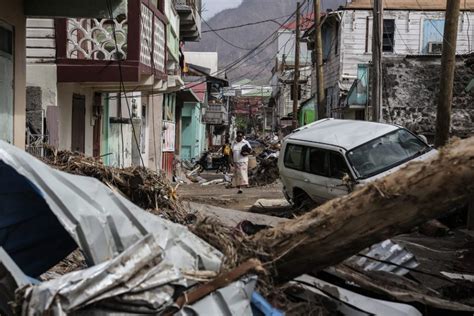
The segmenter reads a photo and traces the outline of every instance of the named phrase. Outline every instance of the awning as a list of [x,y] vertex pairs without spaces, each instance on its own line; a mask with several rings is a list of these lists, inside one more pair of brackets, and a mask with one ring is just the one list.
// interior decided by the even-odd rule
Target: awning
[[177,100],[183,102],[201,102],[201,101],[197,95],[195,94],[193,90],[189,89],[184,89],[177,92]]

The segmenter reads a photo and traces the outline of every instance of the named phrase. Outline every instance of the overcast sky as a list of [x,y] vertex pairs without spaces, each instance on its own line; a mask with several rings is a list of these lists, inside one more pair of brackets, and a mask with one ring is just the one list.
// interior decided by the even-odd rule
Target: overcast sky
[[241,4],[242,0],[203,0],[203,4],[206,11],[202,13],[205,19],[209,19],[217,13],[225,9],[238,7]]
[[[238,7],[242,2],[242,0],[203,0],[203,4],[206,12],[203,12],[203,16],[206,20],[210,18],[219,12],[225,9]],[[340,5],[346,2],[345,0],[322,0],[323,11],[328,8],[336,9]]]

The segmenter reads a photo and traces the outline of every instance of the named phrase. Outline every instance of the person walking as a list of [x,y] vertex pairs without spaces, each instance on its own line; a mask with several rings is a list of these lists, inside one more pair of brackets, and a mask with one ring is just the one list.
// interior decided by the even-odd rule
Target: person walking
[[228,135],[226,135],[225,139],[225,143],[223,147],[222,148],[223,157],[225,162],[225,168],[226,172],[224,173],[228,173],[230,171],[231,157],[232,150],[230,140],[230,136]]
[[233,180],[233,185],[238,188],[238,193],[240,194],[243,192],[241,187],[248,187],[249,182],[248,179],[248,162],[249,160],[248,155],[251,153],[252,149],[248,141],[244,140],[244,133],[239,131],[237,134],[235,142],[233,142],[232,147],[232,153],[234,173]]

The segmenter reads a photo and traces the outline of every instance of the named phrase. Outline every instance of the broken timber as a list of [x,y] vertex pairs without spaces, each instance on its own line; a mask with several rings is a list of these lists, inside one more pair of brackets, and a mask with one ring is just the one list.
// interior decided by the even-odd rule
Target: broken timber
[[336,264],[367,247],[383,240],[405,232],[422,223],[445,214],[454,207],[465,203],[474,194],[474,137],[464,140],[459,140],[444,148],[431,160],[424,162],[413,162],[398,171],[360,189],[347,196],[332,200],[296,219],[282,223],[270,229],[263,230],[254,236],[253,240],[269,254],[275,269],[275,280],[286,281],[310,271],[317,271]]

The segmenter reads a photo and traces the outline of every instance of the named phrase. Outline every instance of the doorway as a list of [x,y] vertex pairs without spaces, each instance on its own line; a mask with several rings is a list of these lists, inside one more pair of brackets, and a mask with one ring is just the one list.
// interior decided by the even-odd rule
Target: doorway
[[71,129],[72,127],[71,136],[71,151],[78,152],[85,153],[85,115],[86,111],[85,106],[85,95],[73,94],[72,111],[72,120]]

